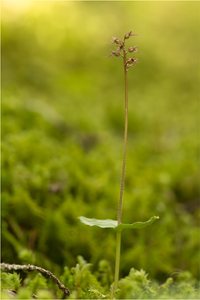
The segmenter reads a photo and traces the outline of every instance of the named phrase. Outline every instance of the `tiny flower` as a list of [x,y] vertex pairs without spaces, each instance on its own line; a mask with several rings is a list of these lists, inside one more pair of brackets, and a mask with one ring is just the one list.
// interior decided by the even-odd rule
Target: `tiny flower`
[[131,52],[129,53],[133,52],[137,52],[138,48],[136,47],[130,47],[128,48],[128,52]]
[[128,68],[129,68],[138,61],[136,58],[129,58],[126,62],[126,70],[128,70]]
[[136,62],[138,60],[135,58],[129,58],[126,62],[126,64],[132,64]]
[[117,51],[112,51],[112,55],[118,57],[120,56],[120,54],[119,50],[115,50]]
[[112,38],[113,43],[120,45],[122,44],[122,41],[119,39],[115,37]]
[[135,36],[134,32],[133,34],[132,31],[131,31],[127,33],[126,33],[124,37],[124,39],[128,39],[132,36]]

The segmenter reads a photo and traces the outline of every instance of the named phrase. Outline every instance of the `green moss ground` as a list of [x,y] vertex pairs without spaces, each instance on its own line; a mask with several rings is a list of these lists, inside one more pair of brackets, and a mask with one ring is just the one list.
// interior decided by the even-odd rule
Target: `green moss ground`
[[[123,127],[123,79],[120,61],[108,56],[112,48],[110,41],[112,36],[120,35],[131,29],[140,34],[132,42],[140,48],[137,54],[139,61],[134,70],[129,70],[129,136],[126,183],[123,218],[124,222],[143,221],[154,215],[159,215],[161,219],[150,227],[136,231],[128,231],[123,234],[121,262],[121,278],[118,297],[125,299],[132,298],[175,297],[197,298],[197,283],[200,267],[199,210],[199,129],[199,61],[198,57],[200,45],[198,30],[200,4],[196,2],[62,2],[49,4],[37,3],[29,10],[17,11],[4,5],[2,25],[2,261],[12,263],[30,263],[42,266],[60,275],[72,291],[71,298],[107,298],[113,274],[115,247],[115,237],[112,231],[88,228],[77,220],[80,215],[97,218],[115,218],[119,191]],[[54,297],[57,289],[38,276],[27,277],[21,287],[17,275],[3,274],[3,289],[11,289],[10,283],[15,282],[13,289],[18,291],[18,299],[23,299],[39,291],[39,298]],[[93,266],[77,264],[77,259],[80,255]],[[106,261],[104,272],[99,269],[102,261]]]

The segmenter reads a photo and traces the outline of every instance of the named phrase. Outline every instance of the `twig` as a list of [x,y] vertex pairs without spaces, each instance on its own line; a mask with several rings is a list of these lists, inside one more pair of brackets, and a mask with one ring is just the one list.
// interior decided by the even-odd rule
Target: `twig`
[[26,265],[11,264],[5,263],[1,263],[0,266],[1,269],[7,271],[7,272],[18,271],[36,271],[40,273],[44,276],[46,276],[52,279],[57,285],[59,289],[63,291],[65,297],[70,295],[70,292],[68,288],[51,272],[50,271],[40,267],[33,265],[30,264]]

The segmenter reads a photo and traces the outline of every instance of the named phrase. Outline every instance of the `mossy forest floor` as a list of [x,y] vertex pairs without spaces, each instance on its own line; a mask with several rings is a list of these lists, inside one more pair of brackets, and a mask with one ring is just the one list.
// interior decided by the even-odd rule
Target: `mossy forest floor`
[[[2,261],[11,264],[33,264],[47,269],[54,273],[71,291],[69,299],[109,299],[114,270],[115,248],[115,234],[111,229],[90,228],[80,223],[78,217],[82,215],[89,218],[115,219],[119,193],[124,119],[122,66],[120,60],[109,56],[112,46],[110,42],[112,36],[119,36],[130,29],[139,34],[132,42],[140,48],[137,54],[140,62],[128,72],[129,86],[129,126],[126,183],[125,187],[123,221],[127,223],[146,220],[155,215],[159,215],[161,219],[149,227],[139,230],[128,230],[123,233],[122,242],[120,280],[116,298],[125,299],[199,299],[200,247],[199,220],[200,215],[199,198],[199,82],[199,54],[200,2],[114,2],[88,1],[56,2],[37,1],[31,6],[13,6],[4,0],[2,23]],[[35,272],[2,272],[2,299],[51,299],[62,298],[62,293],[52,281]]]

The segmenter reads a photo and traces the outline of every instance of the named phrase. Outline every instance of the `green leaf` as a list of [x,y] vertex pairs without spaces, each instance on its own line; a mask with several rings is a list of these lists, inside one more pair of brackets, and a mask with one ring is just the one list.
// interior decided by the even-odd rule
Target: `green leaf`
[[82,223],[89,226],[96,226],[102,228],[112,228],[117,230],[132,229],[138,229],[143,228],[150,225],[160,218],[158,216],[154,216],[152,217],[148,220],[144,222],[135,222],[131,224],[124,224],[122,223],[118,225],[118,224],[117,220],[107,219],[103,220],[91,218],[87,218],[83,216],[79,217],[79,218]]
[[87,218],[83,216],[79,217],[80,220],[83,224],[91,226],[95,226],[103,228],[116,228],[118,224],[116,220],[109,219],[105,219],[103,220],[91,218]]
[[131,224],[123,224],[123,223],[119,225],[118,225],[117,229],[119,230],[128,229],[138,229],[146,227],[152,224],[157,220],[159,219],[159,216],[154,216],[152,217],[148,220],[144,222],[135,222]]

